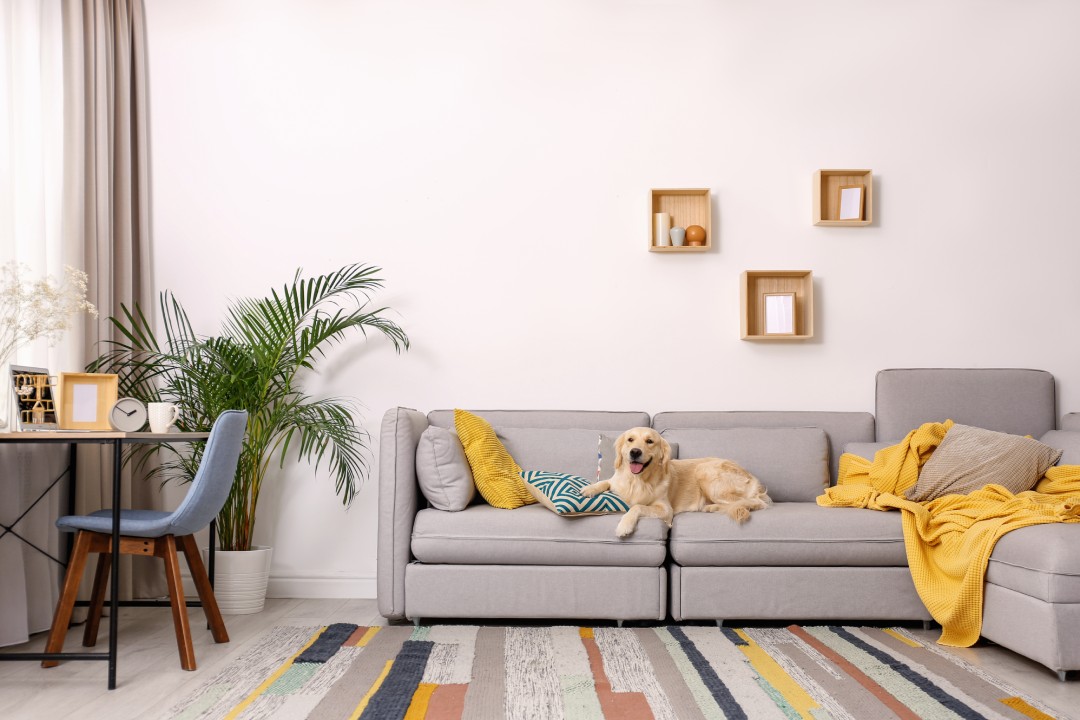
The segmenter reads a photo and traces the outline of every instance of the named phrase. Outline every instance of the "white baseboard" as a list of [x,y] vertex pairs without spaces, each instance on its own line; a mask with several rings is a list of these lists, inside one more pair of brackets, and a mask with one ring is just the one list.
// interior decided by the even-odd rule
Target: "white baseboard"
[[[276,576],[272,575],[269,580],[267,594],[268,598],[310,598],[317,599],[356,598],[373,599],[377,597],[375,576],[356,576],[352,577],[330,576]],[[184,567],[181,572],[186,595],[195,596],[194,586]]]
[[372,599],[376,598],[376,578],[372,576],[341,577],[337,576],[296,576],[292,577],[271,575],[267,591],[267,598],[359,598]]

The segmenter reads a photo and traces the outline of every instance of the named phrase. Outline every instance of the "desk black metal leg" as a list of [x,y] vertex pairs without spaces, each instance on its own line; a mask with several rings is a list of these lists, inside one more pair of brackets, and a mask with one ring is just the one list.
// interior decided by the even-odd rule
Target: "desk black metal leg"
[[213,589],[215,580],[215,557],[216,535],[216,518],[210,521],[209,528],[208,566],[208,572],[211,589]]
[[[208,565],[207,569],[211,591],[214,587],[215,577],[215,556],[216,534],[216,517],[210,521],[209,528]],[[207,628],[210,629],[210,623],[208,618],[207,623]]]
[[[67,515],[74,515],[76,512],[76,490],[78,446],[75,442],[69,445],[67,500]],[[75,533],[63,533],[66,537],[66,548],[65,563],[70,561],[73,546]]]
[[68,473],[68,483],[69,491],[67,499],[67,515],[74,515],[76,511],[76,498],[75,496],[77,473],[78,444],[72,442],[69,446]]
[[122,442],[118,438],[114,441],[113,476],[112,533],[112,553],[109,636],[108,690],[115,689],[116,683],[118,626],[119,622],[120,546],[120,522],[122,463]]

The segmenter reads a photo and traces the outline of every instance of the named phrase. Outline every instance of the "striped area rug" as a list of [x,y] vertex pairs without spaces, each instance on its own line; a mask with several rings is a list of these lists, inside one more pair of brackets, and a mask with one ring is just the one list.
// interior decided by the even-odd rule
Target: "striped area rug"
[[348,623],[321,627],[276,627],[244,654],[161,717],[171,719],[376,719],[483,720],[499,718],[593,720],[746,718],[750,719],[1001,718],[1061,718],[1041,703],[934,645],[925,645],[905,629],[832,626],[734,629],[709,626],[613,627],[495,627],[462,625],[359,627]]

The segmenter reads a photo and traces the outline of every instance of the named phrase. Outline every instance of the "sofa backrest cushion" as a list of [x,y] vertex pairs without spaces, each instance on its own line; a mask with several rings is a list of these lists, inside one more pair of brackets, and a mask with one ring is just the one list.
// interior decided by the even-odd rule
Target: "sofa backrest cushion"
[[[645,412],[601,411],[514,410],[471,410],[469,411],[485,419],[497,430],[508,427],[531,428],[574,428],[609,431],[614,430],[617,434],[631,427],[650,426],[650,416]],[[453,410],[434,410],[429,412],[427,417],[430,424],[442,427],[454,428]]]
[[[660,432],[674,428],[819,428],[826,433],[829,449],[830,480],[835,483],[841,451],[849,443],[875,441],[875,422],[873,414],[861,412],[806,411],[681,411],[658,413],[653,420],[653,427]],[[683,447],[678,457],[691,457]]]
[[671,442],[678,442],[682,459],[717,457],[734,461],[755,475],[765,486],[770,497],[777,502],[813,501],[828,486],[830,478],[827,434],[820,428],[790,428],[667,428],[661,434]]
[[602,480],[610,477],[613,471],[614,440],[617,436],[616,432],[574,428],[524,428],[504,427],[497,431],[498,437],[523,470],[542,471],[571,474],[592,481],[596,480],[599,452]]
[[[522,469],[572,474],[593,481],[609,479],[614,474],[615,441],[621,433],[617,431],[603,431],[575,428],[524,428],[506,427],[497,431],[497,436]],[[672,458],[679,458],[679,445],[672,442]]]
[[[614,439],[626,429],[639,426],[648,426],[650,419],[646,413],[626,412],[574,411],[497,411],[469,411],[488,421],[495,430],[497,437],[522,470],[548,471],[573,474],[592,481],[596,479],[597,469],[598,439],[604,436],[600,447],[602,480],[610,477],[613,471]],[[430,412],[427,418],[433,427],[453,427],[453,411],[438,410]]]
[[874,460],[877,452],[883,449],[890,447],[891,443],[881,442],[859,442],[855,443],[849,443],[842,448],[840,454],[846,453],[850,453],[866,459],[872,461]]
[[416,475],[422,493],[432,507],[446,511],[460,511],[467,507],[474,499],[476,491],[473,475],[462,445],[456,432],[445,428],[430,426],[421,434],[416,453]]
[[927,422],[941,422],[950,418],[957,423],[1012,434],[1039,437],[1056,427],[1055,380],[1047,371],[1023,369],[957,369],[957,368],[882,369],[877,375],[876,398],[877,440],[893,443],[900,441],[912,430]]

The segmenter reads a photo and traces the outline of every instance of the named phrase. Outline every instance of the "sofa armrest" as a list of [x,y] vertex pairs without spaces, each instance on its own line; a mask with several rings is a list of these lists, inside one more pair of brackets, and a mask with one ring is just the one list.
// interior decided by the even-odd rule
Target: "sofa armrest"
[[1056,449],[1062,449],[1063,453],[1058,463],[1060,465],[1080,465],[1080,431],[1060,430],[1052,430],[1041,436],[1040,441]]
[[379,613],[389,619],[401,619],[405,617],[405,569],[411,559],[410,545],[413,522],[420,505],[420,498],[415,463],[416,451],[421,434],[429,426],[426,417],[416,410],[398,407],[388,410],[384,415],[381,428],[379,455],[379,505],[377,551],[377,591]]
[[1063,416],[1060,425],[1060,429],[1066,431],[1080,431],[1080,413],[1068,413]]

